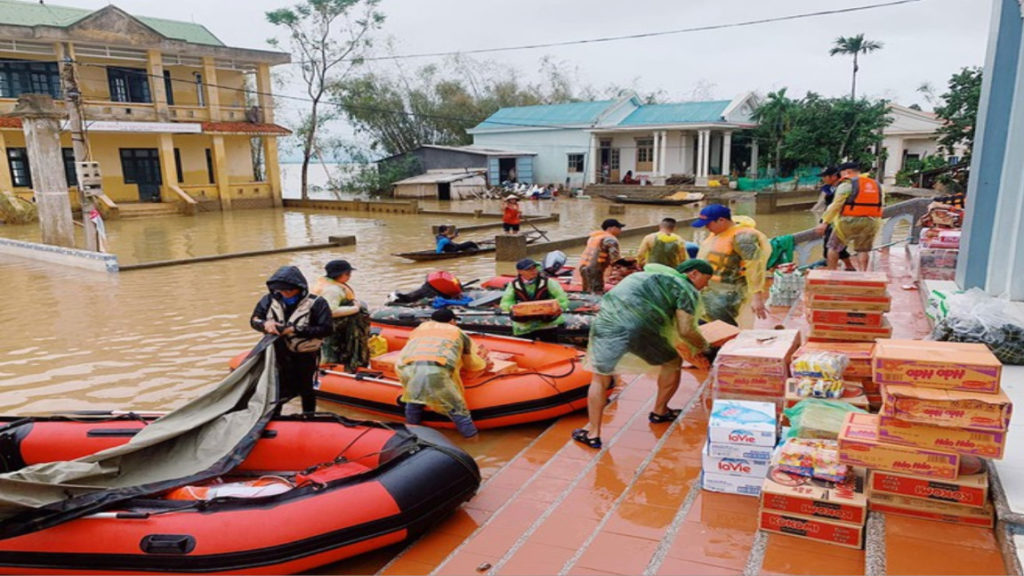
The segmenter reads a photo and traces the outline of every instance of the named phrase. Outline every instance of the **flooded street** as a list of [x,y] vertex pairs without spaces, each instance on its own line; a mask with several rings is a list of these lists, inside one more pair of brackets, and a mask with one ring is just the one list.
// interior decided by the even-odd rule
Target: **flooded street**
[[[325,241],[329,235],[356,235],[356,246],[130,271],[109,275],[0,256],[0,276],[9,297],[0,310],[0,404],[5,415],[88,409],[170,410],[193,397],[225,375],[228,359],[255,344],[259,336],[248,327],[248,315],[265,289],[265,278],[281,265],[298,265],[312,284],[328,260],[346,258],[357,268],[351,283],[359,298],[378,306],[391,290],[417,287],[435,264],[412,264],[389,253],[428,248],[434,244],[429,225],[447,222],[466,225],[481,222],[473,218],[285,210],[245,210],[185,217],[111,221],[107,224],[110,246],[124,264],[285,247]],[[562,221],[542,225],[552,239],[585,235],[609,215],[607,201],[561,200],[554,202],[524,202],[526,215],[560,212]],[[466,448],[477,458],[485,479],[546,428],[540,424],[485,432],[483,440]],[[631,226],[657,223],[664,216],[691,218],[698,209],[629,206],[621,219]],[[815,222],[808,212],[759,217],[759,225],[769,236],[806,229]],[[465,281],[494,275],[493,254],[443,263]],[[333,570],[360,572],[376,570],[388,557],[387,550],[345,563]],[[499,210],[497,201],[422,204],[426,208],[471,212],[475,209]],[[0,227],[0,236],[38,241],[38,225]],[[624,240],[625,251],[636,251],[640,236]],[[697,238],[693,229],[684,229],[683,236]],[[566,251],[573,260],[583,247]],[[736,213],[751,213],[738,205]],[[321,409],[336,409],[321,401]]]

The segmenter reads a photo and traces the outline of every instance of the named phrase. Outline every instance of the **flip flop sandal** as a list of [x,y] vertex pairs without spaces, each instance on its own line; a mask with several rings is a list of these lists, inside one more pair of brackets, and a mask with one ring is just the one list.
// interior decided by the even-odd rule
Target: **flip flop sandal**
[[587,429],[577,429],[573,431],[571,436],[573,440],[594,449],[599,449],[603,446],[600,437],[589,437]]
[[665,423],[675,421],[683,410],[669,408],[665,414],[658,414],[654,412],[649,412],[649,421],[652,423]]

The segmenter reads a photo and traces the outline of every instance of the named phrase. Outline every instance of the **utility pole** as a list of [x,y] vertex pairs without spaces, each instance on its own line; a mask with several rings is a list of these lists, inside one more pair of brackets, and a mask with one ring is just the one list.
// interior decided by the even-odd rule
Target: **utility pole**
[[90,160],[90,153],[85,133],[82,106],[82,96],[77,80],[75,63],[71,56],[70,44],[65,43],[62,50],[63,54],[62,85],[72,138],[72,144],[78,178],[78,196],[82,212],[82,221],[85,239],[85,249],[89,251],[98,251],[99,245],[96,225],[90,216],[95,209],[91,193],[86,190],[86,185],[82,182],[81,171],[77,167]]

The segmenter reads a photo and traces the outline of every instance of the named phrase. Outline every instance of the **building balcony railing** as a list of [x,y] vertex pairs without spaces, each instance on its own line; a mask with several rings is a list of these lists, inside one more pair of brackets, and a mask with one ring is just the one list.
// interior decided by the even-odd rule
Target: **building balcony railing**
[[[164,119],[160,118],[153,103],[115,102],[89,99],[84,102],[84,112],[86,120],[113,121],[149,121],[206,122],[211,120],[209,107],[193,105],[168,105],[168,118]],[[265,119],[262,109],[257,106],[248,107],[228,106],[220,106],[220,120],[226,122],[264,123]],[[17,104],[17,98],[0,98],[0,115],[12,112]],[[55,104],[59,110],[64,106],[64,101],[55,100]]]
[[83,112],[86,119],[91,120],[136,121],[155,121],[159,120],[153,103],[107,102],[103,101],[85,100],[83,108]]
[[180,105],[173,105],[168,107],[169,111],[170,119],[176,121],[192,122],[199,121],[207,121],[211,118],[208,108],[200,106]]

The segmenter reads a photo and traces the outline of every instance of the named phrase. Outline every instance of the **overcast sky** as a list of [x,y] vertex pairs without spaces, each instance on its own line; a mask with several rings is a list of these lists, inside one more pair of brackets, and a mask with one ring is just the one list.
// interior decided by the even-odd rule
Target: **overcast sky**
[[[485,58],[516,67],[528,76],[536,73],[538,60],[546,55],[577,69],[579,80],[599,87],[611,84],[634,87],[641,92],[663,90],[669,100],[689,100],[695,95],[726,99],[747,91],[763,93],[785,87],[797,97],[811,90],[831,97],[849,93],[851,58],[827,55],[835,37],[865,33],[868,38],[884,43],[884,49],[862,57],[857,93],[930,108],[916,89],[927,81],[941,94],[950,75],[964,66],[983,65],[991,13],[991,0],[922,0],[915,3],[848,14],[720,30],[605,43],[488,54]],[[390,36],[397,54],[466,50],[639,33],[727,23],[874,4],[884,0],[574,0],[382,0],[381,7],[387,18],[381,36]],[[265,20],[265,11],[295,3],[276,0],[123,0],[114,3],[133,14],[201,22],[229,46],[267,49],[266,40],[279,32]],[[47,3],[98,9],[109,2],[102,0],[47,0]],[[404,65],[428,63],[430,59],[412,59]]]

